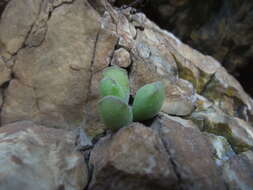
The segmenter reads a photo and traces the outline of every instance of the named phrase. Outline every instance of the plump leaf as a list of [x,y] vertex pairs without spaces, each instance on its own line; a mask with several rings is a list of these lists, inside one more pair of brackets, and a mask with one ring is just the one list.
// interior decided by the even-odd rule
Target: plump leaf
[[160,110],[164,101],[165,97],[165,90],[163,84],[160,82],[153,82],[155,83],[148,84],[139,89],[136,94],[133,104],[133,115],[134,121],[138,121],[145,120],[149,119],[155,116]]
[[130,92],[129,85],[128,76],[126,70],[119,68],[121,67],[115,66],[114,66],[106,68],[103,72],[103,76],[106,77],[113,79],[122,89],[124,94],[124,99],[127,103],[129,99],[129,97]]
[[101,97],[110,96],[115,96],[123,99],[127,98],[125,96],[125,94],[122,88],[116,81],[111,78],[107,77],[104,78],[100,81],[99,88],[100,93]]
[[113,96],[106,96],[99,101],[98,106],[100,116],[102,120],[107,127],[113,131],[115,131],[124,126],[132,122],[132,111],[131,109],[124,101],[117,97]]

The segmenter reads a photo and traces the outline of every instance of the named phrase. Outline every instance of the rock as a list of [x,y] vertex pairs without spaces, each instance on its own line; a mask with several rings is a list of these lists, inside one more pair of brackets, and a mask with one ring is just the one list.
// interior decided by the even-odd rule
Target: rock
[[97,39],[96,42],[94,58],[92,66],[92,74],[94,74],[102,70],[110,65],[112,61],[112,56],[114,55],[115,47],[117,44],[118,40],[118,36],[113,33],[109,30],[103,28],[102,27],[97,35]]
[[[155,1],[146,1],[141,10],[152,20],[161,27],[170,31],[186,43],[206,54],[209,54],[217,59],[231,72],[239,74],[241,73],[236,71],[237,69],[244,66],[249,65],[252,59],[252,35],[251,35],[253,23],[251,22],[253,18],[251,13],[251,9],[253,5],[252,1],[245,1],[239,2],[235,0],[214,1],[212,0],[194,2],[196,1],[184,0],[180,1],[170,0],[167,1],[161,0]],[[119,2],[123,0],[118,0],[115,2]]]
[[10,0],[2,0],[0,3],[0,15],[1,15],[4,9],[9,1]]
[[0,89],[0,109],[1,109],[3,102],[3,98],[2,89]]
[[158,131],[159,134],[162,139],[164,145],[169,153],[170,160],[172,162],[176,172],[180,177],[179,188],[184,189],[225,189],[225,187],[213,158],[212,146],[204,135],[202,135],[198,128],[190,121],[175,117],[164,115],[159,119],[152,124],[152,128]]
[[50,129],[43,126],[37,125],[29,121],[22,121],[0,127],[0,140],[1,159],[0,163],[1,165],[0,172],[1,190],[20,189],[32,190],[36,189],[40,190],[51,189],[82,190],[88,182],[88,172],[82,155],[78,152],[74,150],[75,146],[75,135],[70,132],[67,132],[61,129]]
[[23,0],[13,0],[8,3],[2,15],[1,19],[0,36],[0,40],[3,44],[4,46],[4,50],[11,54],[14,54],[22,47],[27,35],[31,29],[31,28],[37,17],[39,12],[41,0],[27,0],[29,1]]
[[11,71],[7,66],[1,57],[0,58],[0,86],[11,79]]
[[84,151],[91,149],[93,146],[93,145],[90,139],[87,135],[83,129],[84,128],[79,127],[78,129],[77,127],[76,134],[77,137],[76,142],[77,150]]
[[246,94],[240,84],[230,75],[226,72],[224,68],[221,68],[217,70],[217,71],[213,76],[202,92],[202,95],[211,100],[214,104],[219,106],[224,112],[230,115],[241,118],[249,121],[249,117],[248,113],[252,110],[252,101],[250,97]]
[[[3,123],[9,123],[17,120],[28,119],[53,127],[72,128],[77,126],[83,122],[85,116],[84,112],[85,102],[87,99],[89,89],[91,73],[91,67],[97,36],[99,29],[99,16],[95,10],[86,2],[79,0],[72,2],[56,4],[57,8],[52,11],[50,19],[47,22],[47,29],[46,36],[42,44],[37,47],[25,47],[19,50],[13,70],[16,81],[11,81],[10,89],[7,89],[8,96],[5,100],[9,102],[3,108],[1,115]],[[7,16],[13,12],[11,7],[5,10]],[[9,21],[9,17],[3,18],[9,23],[5,30],[12,26]],[[19,11],[23,10],[19,6],[23,7],[19,3],[15,5]],[[46,5],[46,9],[54,5]],[[36,36],[37,32],[29,34]],[[35,36],[30,39],[37,39]],[[8,40],[7,44],[12,43]],[[26,108],[28,103],[29,109]],[[17,24],[13,23],[18,28]],[[17,91],[16,87],[19,87]]]
[[[130,75],[130,83],[132,90],[132,94],[135,94],[138,89],[145,84],[161,80],[165,80],[174,83],[177,79],[178,75],[177,74],[177,66],[175,61],[171,53],[166,46],[166,34],[161,34],[162,31],[159,30],[149,21],[141,14],[136,14],[131,17],[135,26],[142,27],[146,30],[138,30],[136,35],[136,39],[133,44],[133,47],[128,47],[132,49],[132,53],[134,54],[133,58],[133,62],[132,69]],[[159,43],[163,40],[165,44]]]
[[94,58],[90,70],[91,68],[91,75],[89,87],[87,95],[86,103],[84,108],[85,112],[86,126],[90,126],[85,128],[87,129],[86,130],[89,135],[93,137],[101,133],[105,130],[105,126],[104,125],[100,123],[100,120],[99,115],[97,111],[97,101],[98,103],[100,97],[98,87],[99,87],[99,83],[102,78],[102,71],[111,64],[112,60],[111,56],[112,57],[114,53],[114,50],[118,40],[118,37],[107,29],[106,28],[102,28],[97,35],[96,43],[94,48],[95,50],[94,54]]
[[178,179],[174,172],[172,164],[166,151],[158,135],[152,130],[138,123],[134,123],[127,127],[123,128],[112,137],[108,136],[99,141],[91,152],[90,163],[93,167],[93,177],[89,189],[100,189],[98,190],[109,189],[113,190],[116,189],[128,190],[135,189],[147,190],[164,189],[174,189]]
[[112,63],[113,65],[117,65],[121,67],[126,68],[129,66],[130,66],[131,62],[130,55],[128,51],[122,48],[119,49],[114,52],[113,60],[112,58]]
[[225,137],[227,140],[231,145],[234,151],[238,153],[246,151],[250,149],[253,145],[253,129],[250,125],[250,124],[238,118],[234,118],[226,114],[219,109],[215,106],[212,106],[207,109],[202,111],[197,112],[193,112],[191,116],[192,120],[199,126],[201,130],[221,136]]
[[208,110],[208,109],[213,107],[213,103],[203,96],[202,96],[198,94],[195,95],[196,99],[195,106],[196,104],[195,112],[198,112]]
[[[32,117],[34,121],[35,120],[39,117],[37,115],[39,111],[39,108],[36,99],[36,95],[33,88],[29,86],[23,84],[18,80],[14,79],[10,81],[10,83],[8,87],[5,91],[5,98],[1,113],[2,124],[23,120],[28,120]],[[55,119],[53,114],[50,115],[52,121]]]
[[[238,179],[249,180],[248,170],[252,169],[251,163],[243,175],[238,168],[233,167],[234,174],[229,176],[232,165],[246,163],[241,159],[253,148],[253,101],[245,92],[237,81],[213,58],[202,54],[183,43],[171,33],[161,29],[144,15],[129,8],[117,10],[104,0],[51,0],[16,1],[12,0],[5,9],[0,22],[0,99],[4,95],[0,110],[1,124],[10,124],[0,130],[14,130],[16,135],[8,135],[9,138],[16,138],[18,142],[8,142],[8,151],[17,149],[18,157],[2,159],[4,168],[12,167],[14,163],[23,163],[25,159],[32,159],[30,168],[35,168],[21,175],[39,176],[51,169],[49,174],[45,174],[47,189],[68,189],[66,185],[70,179],[78,184],[74,189],[83,189],[88,182],[86,164],[78,165],[81,161],[71,167],[72,162],[68,160],[68,156],[77,153],[73,148],[84,151],[85,158],[89,165],[89,170],[94,172],[89,178],[90,183],[85,189],[139,189],[144,190],[167,189],[225,189],[224,180],[220,174],[221,169],[228,186],[232,189],[233,183],[242,189]],[[158,116],[148,121],[142,122],[151,127],[136,122],[123,128],[116,133],[99,139],[106,131],[98,115],[96,106],[99,99],[98,85],[104,69],[111,65],[118,65],[126,69],[129,75],[132,98],[140,87],[151,82],[162,81],[166,88],[166,99],[162,109]],[[75,129],[84,128],[85,132],[79,132],[75,143],[72,133],[62,129]],[[183,1],[172,1],[170,6],[187,7],[189,0]],[[65,174],[60,170],[62,165],[70,168],[70,177],[65,180]],[[95,137],[91,142],[97,142],[95,149],[87,136]],[[23,148],[27,143],[31,148],[32,153]],[[21,177],[20,171],[16,181],[30,179]],[[31,157],[26,155],[36,152],[40,156]],[[16,130],[16,126],[22,124],[22,131]],[[29,122],[10,123],[22,120],[32,120]],[[165,14],[173,15],[173,8]],[[37,180],[32,180],[31,185],[37,184]],[[4,134],[0,143],[1,150],[2,139],[8,138]],[[181,25],[183,32],[186,25]],[[79,175],[81,169],[85,173]],[[10,183],[13,187],[17,183]],[[250,184],[248,181],[241,184]],[[55,185],[50,180],[56,181]],[[76,172],[77,176],[72,177]]]
[[233,189],[248,190],[252,189],[253,185],[253,175],[252,171],[253,163],[253,153],[252,151],[248,151],[243,153],[236,156],[235,156],[226,163],[223,168],[223,175],[227,185],[229,189]]
[[221,136],[217,136],[210,133],[205,133],[205,134],[208,138],[208,139],[212,145],[215,152],[216,161],[216,165],[220,166],[226,162],[227,160],[231,159],[231,157],[235,156],[235,154],[230,145],[225,138]]
[[166,88],[166,98],[162,108],[162,111],[168,114],[173,115],[183,116],[188,115],[194,110],[195,104],[195,99],[196,101],[194,89],[191,83],[182,79],[179,79],[175,84],[171,84],[167,83]]

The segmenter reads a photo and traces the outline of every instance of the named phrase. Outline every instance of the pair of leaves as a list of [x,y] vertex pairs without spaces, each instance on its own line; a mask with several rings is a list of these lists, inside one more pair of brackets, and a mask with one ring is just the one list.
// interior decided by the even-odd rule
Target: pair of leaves
[[116,67],[108,67],[103,73],[104,77],[100,83],[100,93],[103,98],[99,102],[99,111],[101,118],[107,127],[114,131],[115,131],[133,121],[139,121],[149,119],[155,116],[160,110],[162,106],[163,102],[165,98],[165,92],[163,84],[160,82],[155,82],[144,86],[137,91],[133,104],[132,108],[128,105],[129,97],[130,92],[129,87],[128,77],[126,71],[120,68]]
[[133,120],[131,107],[128,104],[130,92],[129,83],[127,73],[125,70],[120,68],[116,66],[106,68],[103,72],[103,78],[100,82],[99,88],[100,94],[103,98],[99,102],[98,107],[99,105],[99,110],[100,116],[103,121],[107,127],[114,131],[115,131],[125,125],[129,124]]

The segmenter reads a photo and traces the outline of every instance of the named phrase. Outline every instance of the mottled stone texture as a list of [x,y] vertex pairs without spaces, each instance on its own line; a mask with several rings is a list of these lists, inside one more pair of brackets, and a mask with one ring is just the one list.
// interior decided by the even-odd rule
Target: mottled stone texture
[[51,129],[40,126],[28,121],[22,121],[0,127],[0,162],[1,166],[0,171],[0,190],[7,190],[14,189],[31,190],[37,189],[40,190],[52,190],[56,189],[77,190],[82,190],[88,182],[88,171],[84,162],[83,156],[78,152],[74,151],[75,143],[75,135],[60,129]]
[[[100,190],[116,189],[126,190],[139,189],[143,190],[172,189],[188,190],[219,189],[252,189],[253,106],[253,101],[241,86],[239,82],[226,71],[216,59],[200,53],[182,42],[170,32],[161,29],[142,13],[137,13],[130,9],[115,9],[105,0],[11,0],[2,14],[0,25],[0,119],[2,128],[0,128],[1,171],[5,172],[0,181],[8,189],[14,189],[22,184],[28,185],[26,189],[75,190],[86,188]],[[98,88],[103,69],[112,65],[117,65],[127,70],[133,99],[139,87],[151,82],[160,81],[164,84],[166,92],[165,102],[159,115],[147,122],[129,124],[114,134],[106,133],[104,124],[100,121],[97,111],[97,103],[100,98]],[[93,150],[86,150],[92,146],[80,145],[82,134],[76,142],[72,130],[82,127],[95,143]],[[171,6],[181,7],[190,1],[171,1]],[[83,156],[76,149],[84,151]],[[11,172],[6,174],[7,169]],[[28,167],[23,167],[25,163]]]
[[112,137],[107,137],[101,140],[95,147],[91,154],[90,164],[94,166],[93,175],[93,180],[90,187],[95,190],[110,189],[126,189],[130,190],[135,189],[147,190],[164,189],[171,189],[175,188],[178,180],[165,148],[159,136],[152,130],[140,124],[136,123],[124,128]]
[[252,10],[253,6],[253,2],[249,0],[204,0],[206,1],[198,0],[126,0],[116,0],[115,5],[120,6],[125,5],[131,5],[131,2],[140,2],[132,5],[138,10],[142,11],[152,20],[161,27],[170,31],[186,43],[206,54],[213,56],[218,60],[235,76],[241,81],[249,93],[253,94],[253,88],[250,82],[251,80],[253,53],[253,37],[252,33],[253,21],[253,14]]

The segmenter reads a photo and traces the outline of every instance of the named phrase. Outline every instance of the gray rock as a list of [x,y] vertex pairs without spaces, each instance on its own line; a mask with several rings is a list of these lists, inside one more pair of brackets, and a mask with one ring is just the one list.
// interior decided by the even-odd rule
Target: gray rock
[[[85,116],[84,111],[89,89],[91,73],[91,66],[93,59],[94,48],[99,28],[99,16],[93,8],[85,1],[78,0],[71,3],[61,4],[55,9],[54,9],[50,18],[47,22],[47,31],[45,39],[41,45],[37,47],[27,47],[22,49],[18,52],[13,70],[16,79],[11,81],[7,92],[6,103],[1,113],[2,121],[4,124],[19,120],[26,119],[32,120],[52,127],[73,128],[79,125],[83,120]],[[8,17],[3,17],[8,24],[3,30],[11,30],[10,26],[15,26],[20,33],[22,30],[16,22],[12,24]],[[25,6],[24,2],[21,6],[20,1],[15,5],[15,9],[22,11],[20,7]],[[5,10],[6,15],[11,15],[13,11],[11,7]],[[12,43],[7,36],[5,40],[7,44]],[[30,17],[29,22],[23,21],[18,21],[25,24],[32,22]],[[31,33],[31,35],[36,35],[36,33]],[[31,39],[37,39],[36,37]],[[18,36],[17,34],[12,34]]]
[[166,83],[166,98],[162,108],[162,111],[168,114],[182,116],[188,115],[194,110],[195,106],[195,102],[196,100],[194,88],[190,82],[180,79],[174,84]]
[[253,130],[252,126],[248,123],[238,118],[234,118],[226,114],[219,109],[215,106],[212,106],[208,108],[208,109],[197,112],[193,112],[191,116],[191,118],[198,126],[201,130],[221,136],[225,137],[232,147],[234,151],[238,153],[246,151],[253,147]]
[[205,134],[208,138],[208,139],[212,145],[215,152],[216,162],[217,165],[220,166],[226,162],[227,160],[231,159],[231,157],[235,156],[235,154],[230,145],[224,137],[215,135],[210,133],[205,133]]
[[76,129],[76,142],[77,150],[81,151],[85,151],[91,149],[93,145],[90,139],[87,135],[83,129],[83,128],[80,127]]
[[0,86],[11,79],[11,69],[9,69],[3,60],[1,56],[0,57]]
[[152,130],[138,123],[135,123],[127,127],[123,128],[112,137],[108,136],[99,141],[91,153],[90,163],[93,167],[93,177],[90,185],[90,189],[98,190],[109,189],[113,190],[119,189],[126,190],[139,189],[144,190],[167,189],[174,188],[178,180],[165,148],[162,143],[158,135]]
[[152,128],[156,130],[159,134],[163,142],[166,149],[169,153],[169,156],[177,174],[180,176],[180,182],[178,185],[179,188],[188,190],[191,189],[195,190],[208,189],[225,189],[224,183],[220,176],[218,168],[215,163],[213,159],[213,153],[211,144],[209,143],[207,139],[191,121],[182,119],[177,117],[166,116],[165,113],[162,117],[152,124]]
[[[205,1],[197,1],[185,0],[179,1],[171,0],[163,1],[165,0],[146,1],[141,8],[147,15],[147,16],[161,27],[169,30],[185,42],[204,53],[212,56],[224,64],[227,69],[231,72],[250,64],[250,60],[252,59],[252,35],[251,35],[253,23],[252,22],[253,18],[251,10],[253,5],[252,1],[243,1],[239,2],[235,0],[214,1],[210,0]],[[116,4],[128,4],[130,0],[117,0]]]
[[253,174],[252,170],[253,164],[253,153],[252,151],[248,151],[238,155],[234,157],[225,164],[223,168],[223,176],[226,182],[229,189],[235,190],[239,189],[240,190],[251,190],[253,186]]
[[245,92],[241,86],[238,81],[235,80],[235,78],[228,74],[226,70],[223,68],[219,68],[215,74],[213,76],[202,92],[202,95],[213,102],[216,105],[220,107],[220,109],[224,111],[225,113],[248,121],[250,116],[249,117],[249,112],[253,111],[252,110],[252,99]]
[[8,3],[2,15],[1,19],[0,36],[0,40],[3,44],[5,51],[11,54],[13,54],[17,52],[23,45],[29,32],[39,13],[40,7],[42,0],[13,0]]
[[[239,157],[253,147],[253,129],[250,123],[253,118],[253,101],[244,91],[238,82],[213,58],[202,54],[179,40],[171,33],[161,29],[148,19],[141,13],[133,13],[132,9],[115,9],[103,0],[95,0],[91,6],[88,0],[49,0],[20,1],[14,0],[9,3],[4,12],[0,24],[0,87],[4,92],[4,98],[0,113],[2,125],[22,120],[32,120],[35,124],[19,122],[0,129],[0,130],[12,130],[13,125],[30,125],[24,130],[17,130],[13,136],[8,134],[8,138],[18,138],[17,143],[7,142],[9,150],[17,150],[18,158],[6,158],[3,169],[8,168],[26,159],[31,159],[31,163],[23,175],[29,179],[45,173],[46,177],[41,180],[48,190],[54,184],[59,189],[66,188],[61,184],[75,181],[76,189],[83,188],[87,181],[87,172],[84,164],[71,167],[72,161],[67,160],[68,156],[76,153],[76,149],[84,149],[87,161],[91,152],[89,172],[94,168],[90,184],[86,189],[139,189],[143,190],[168,189],[224,189],[223,177],[218,173],[222,166],[230,162],[241,164]],[[101,79],[103,69],[113,64],[117,64],[128,69],[132,96],[145,84],[156,81],[162,81],[166,88],[166,99],[160,114],[151,121],[151,128],[138,123],[131,124],[111,136],[99,140],[94,149],[85,151],[91,147],[91,143],[81,131],[77,140],[68,140],[70,133],[55,128],[75,129],[79,127],[85,128],[88,136],[94,137],[103,134],[105,128],[98,115],[96,106],[99,99],[98,84]],[[58,168],[63,165],[70,168],[71,177],[64,178],[63,171]],[[26,182],[18,172],[16,183],[7,184],[14,186]],[[234,169],[235,176],[244,176],[244,170]],[[32,147],[31,152],[21,147],[27,144]],[[233,184],[233,179],[227,175],[226,182]],[[7,137],[2,135],[0,145],[7,152],[1,141]],[[224,177],[232,170],[223,170]],[[183,117],[189,120],[170,116],[169,114]],[[32,180],[31,185],[37,184],[39,180]],[[50,127],[47,129],[37,124]],[[45,148],[37,145],[46,144]],[[79,175],[80,169],[85,172]],[[45,137],[49,141],[42,141]],[[249,170],[253,168],[247,164]],[[47,168],[51,169],[49,175]],[[76,142],[80,147],[75,147]],[[21,157],[25,153],[25,158]],[[34,168],[31,172],[29,168]]]
[[86,185],[88,181],[88,171],[84,162],[83,156],[78,152],[74,150],[75,146],[75,136],[73,133],[65,131],[61,129],[50,129],[43,126],[37,125],[29,121],[22,121],[0,127],[0,146],[1,156],[0,163],[1,165],[0,172],[1,190],[19,189],[26,190],[32,190],[36,189],[41,190],[61,189],[72,190],[82,190]]
[[0,109],[2,106],[3,102],[3,98],[2,89],[0,89]]
[[117,65],[121,67],[126,68],[131,64],[131,60],[130,55],[128,51],[122,48],[119,49],[114,52],[113,60],[112,58],[112,63],[113,65]]

